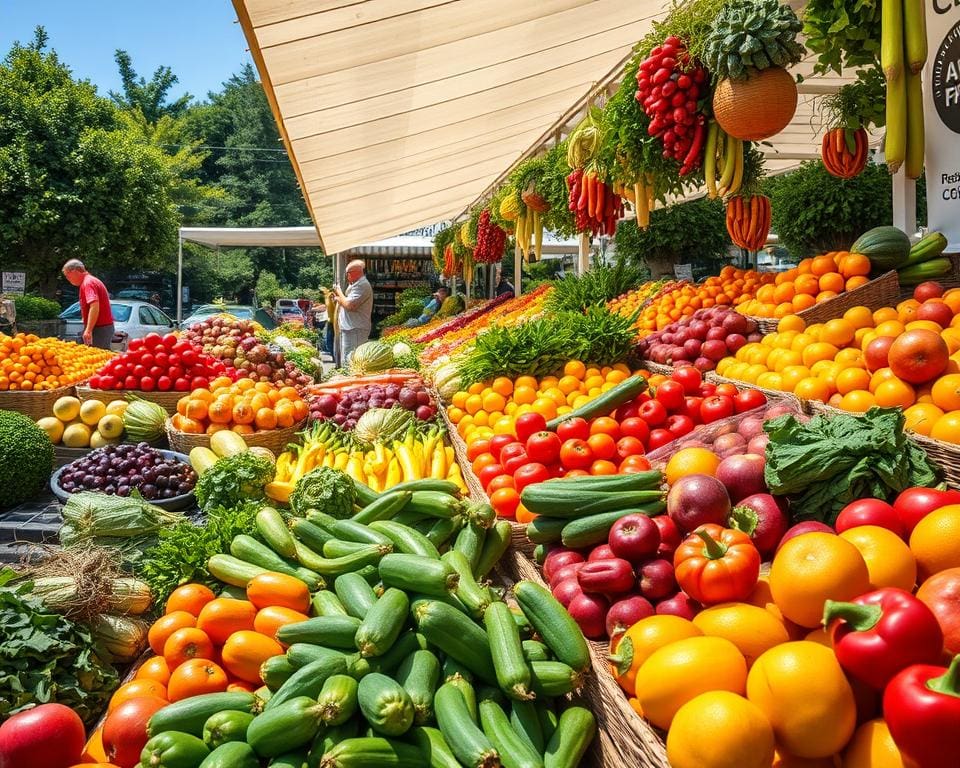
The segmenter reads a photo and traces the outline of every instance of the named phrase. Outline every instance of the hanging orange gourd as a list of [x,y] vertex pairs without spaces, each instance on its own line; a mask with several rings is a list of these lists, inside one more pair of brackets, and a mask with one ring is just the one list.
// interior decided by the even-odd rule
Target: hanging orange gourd
[[770,199],[763,195],[755,195],[748,197],[738,195],[728,198],[726,212],[726,227],[733,243],[740,247],[749,251],[758,251],[765,245],[769,232],[771,220],[771,210]]
[[868,153],[868,138],[867,133],[862,127],[855,130],[839,127],[828,131],[823,136],[821,148],[821,156],[823,164],[830,174],[841,179],[850,179],[858,175],[866,165]]

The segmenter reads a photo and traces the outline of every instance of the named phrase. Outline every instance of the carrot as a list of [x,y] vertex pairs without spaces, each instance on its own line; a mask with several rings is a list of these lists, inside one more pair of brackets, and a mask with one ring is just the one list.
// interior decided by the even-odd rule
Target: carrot
[[592,216],[598,221],[602,221],[604,217],[604,213],[606,205],[606,185],[598,179],[597,182],[597,189],[595,205],[595,209]]
[[586,211],[588,215],[592,217],[596,204],[597,189],[595,182],[595,178],[592,173],[590,174],[585,174],[584,178],[587,184],[587,206]]

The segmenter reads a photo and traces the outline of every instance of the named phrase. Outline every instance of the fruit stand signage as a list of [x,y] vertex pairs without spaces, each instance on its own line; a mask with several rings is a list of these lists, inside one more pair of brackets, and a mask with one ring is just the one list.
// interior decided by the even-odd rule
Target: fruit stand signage
[[4,271],[2,274],[2,292],[6,293],[22,295],[25,291],[25,284],[26,272],[10,272]]
[[924,90],[927,138],[926,145],[926,173],[928,216],[928,229],[941,231],[948,237],[951,252],[960,250],[960,5],[946,0],[929,0],[930,4],[927,16],[928,57],[924,73]]

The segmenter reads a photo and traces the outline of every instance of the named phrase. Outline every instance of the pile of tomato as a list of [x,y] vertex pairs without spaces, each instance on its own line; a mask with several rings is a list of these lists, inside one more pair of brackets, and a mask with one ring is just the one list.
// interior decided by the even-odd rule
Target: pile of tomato
[[152,332],[142,339],[131,340],[127,351],[109,360],[90,380],[90,387],[103,390],[178,391],[186,392],[199,388],[207,388],[211,380],[228,373],[225,364],[221,361],[202,351],[199,346],[172,333],[162,336]]

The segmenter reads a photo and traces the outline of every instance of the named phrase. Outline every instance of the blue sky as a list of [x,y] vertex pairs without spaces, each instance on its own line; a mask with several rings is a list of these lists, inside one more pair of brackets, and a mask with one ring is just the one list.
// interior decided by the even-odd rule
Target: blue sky
[[211,90],[219,90],[221,83],[251,60],[243,33],[230,0],[167,0],[161,3],[144,0],[0,0],[0,57],[4,56],[14,41],[29,42],[37,25],[46,27],[50,45],[79,79],[90,79],[104,96],[110,90],[119,90],[120,83],[113,52],[119,47],[129,52],[137,74],[149,78],[159,65],[169,65],[180,80],[170,94],[173,99],[187,92],[202,98]]

